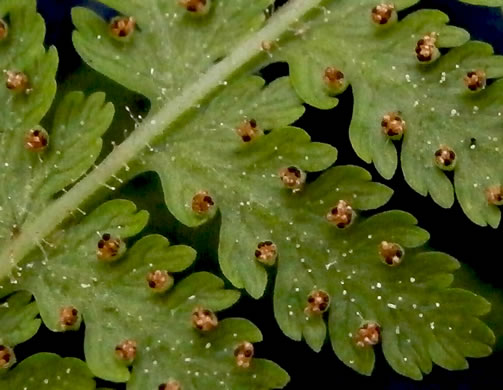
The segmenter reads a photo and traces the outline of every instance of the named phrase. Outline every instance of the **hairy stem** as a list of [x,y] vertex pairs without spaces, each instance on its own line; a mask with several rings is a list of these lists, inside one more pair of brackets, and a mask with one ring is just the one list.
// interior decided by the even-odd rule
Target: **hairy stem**
[[0,257],[0,279],[8,276],[12,268],[75,210],[82,203],[125,166],[130,161],[139,155],[148,143],[160,135],[176,120],[185,112],[202,100],[218,87],[241,67],[260,54],[263,41],[272,41],[278,38],[311,9],[317,7],[322,0],[291,0],[280,9],[268,22],[263,28],[237,46],[225,59],[214,66],[194,83],[190,85],[177,97],[156,113],[148,117],[140,127],[103,160],[104,161],[79,182],[69,191],[51,204],[35,219],[22,226],[21,233],[9,245],[2,250]]

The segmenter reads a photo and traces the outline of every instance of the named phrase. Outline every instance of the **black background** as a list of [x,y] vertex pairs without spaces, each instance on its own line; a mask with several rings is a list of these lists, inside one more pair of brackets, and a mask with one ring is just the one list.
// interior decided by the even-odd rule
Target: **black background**
[[[501,389],[503,385],[499,370],[503,367],[503,352],[497,352],[487,359],[471,359],[469,371],[449,372],[438,367],[420,383],[394,373],[388,366],[379,351],[373,377],[365,377],[357,374],[338,360],[327,343],[320,354],[315,353],[303,343],[291,341],[282,334],[274,319],[269,285],[269,295],[258,301],[244,295],[240,302],[224,314],[246,317],[259,326],[264,335],[264,342],[257,345],[257,355],[274,360],[290,373],[292,380],[286,389],[336,389],[354,387],[364,387],[374,389]],[[382,182],[394,189],[395,194],[385,209],[402,209],[415,215],[419,220],[420,225],[431,233],[430,245],[437,250],[447,252],[471,267],[482,281],[492,286],[493,291],[502,287],[501,273],[503,261],[502,227],[496,230],[476,226],[466,218],[457,204],[451,209],[446,210],[439,207],[429,198],[422,197],[409,188],[399,170],[391,181],[383,180],[374,169],[361,161],[352,150],[347,131],[351,118],[353,99],[350,89],[342,97],[338,107],[330,111],[321,111],[309,108],[306,114],[297,124],[307,130],[315,140],[330,143],[339,150],[338,164],[353,164],[363,166],[373,173],[374,180]],[[189,231],[173,222],[166,228],[166,212],[161,205],[162,198],[142,204],[141,199],[144,194],[160,193],[159,185],[154,175],[145,175],[131,182],[122,192],[121,196],[128,196],[154,212],[151,230],[160,231],[167,234],[172,241],[188,243],[207,253],[194,265],[196,270],[204,269],[219,273],[215,258],[215,247],[208,247],[208,242],[215,243],[218,220],[196,231]],[[38,0],[38,6],[47,23],[47,43],[58,47],[60,62],[57,81],[63,84],[70,74],[83,65],[71,45],[71,32],[73,28],[70,17],[70,9],[76,5],[87,5],[101,10],[105,16],[111,16],[111,12],[100,7],[91,1],[80,0]],[[420,1],[414,9],[427,7],[441,9],[450,15],[452,24],[468,29],[474,38],[492,43],[497,53],[503,53],[503,21],[501,10],[465,5],[453,0]],[[64,356],[75,356],[83,358],[82,343],[83,331],[55,334],[42,327],[38,336],[16,348],[19,359],[40,351],[56,352]],[[287,67],[281,64],[270,67],[263,72],[265,79],[272,79],[288,72]],[[134,101],[136,112],[144,111],[149,104],[137,96]],[[124,385],[105,384],[118,389],[125,389]],[[101,85],[92,85],[90,89],[100,90]]]

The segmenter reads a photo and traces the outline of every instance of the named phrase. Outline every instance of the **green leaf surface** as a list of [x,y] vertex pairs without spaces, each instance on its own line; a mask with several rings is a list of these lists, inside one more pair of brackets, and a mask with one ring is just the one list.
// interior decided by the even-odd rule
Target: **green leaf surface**
[[[40,206],[47,198],[35,195],[44,181],[47,172],[39,155],[25,149],[25,136],[29,130],[38,124],[49,108],[57,88],[54,79],[58,60],[56,52],[52,47],[47,53],[43,46],[45,28],[42,18],[35,12],[35,2],[26,0],[16,1],[6,0],[0,6],[0,17],[9,17],[8,35],[0,44],[0,68],[6,71],[23,72],[28,76],[30,92],[14,92],[6,88],[0,88],[0,98],[3,103],[0,112],[2,119],[0,126],[1,149],[0,178],[3,184],[0,192],[1,216],[0,238],[4,242],[9,239],[20,225],[35,210],[32,206]],[[28,24],[31,29],[25,29]]]
[[[47,115],[56,91],[55,77],[58,60],[56,51],[53,47],[46,51],[43,45],[45,30],[43,19],[36,12],[36,2],[32,0],[11,1],[7,0],[0,5],[0,16],[7,27],[8,34],[0,43],[0,68],[4,70],[5,84],[0,90],[0,96],[4,103],[0,109],[3,119],[0,125],[0,183],[0,239],[2,246],[0,277],[6,276],[16,263],[21,260],[16,254],[16,248],[27,253],[34,247],[44,245],[44,235],[37,235],[44,223],[52,232],[57,224],[51,224],[46,217],[40,218],[41,214],[63,193],[89,170],[100,154],[102,143],[101,136],[110,125],[114,112],[113,105],[105,103],[105,94],[95,93],[86,98],[81,92],[69,92],[54,109],[51,115]],[[9,89],[9,78],[12,72],[20,72],[21,78],[26,77],[24,87],[18,90]],[[77,207],[68,212],[57,210],[49,214],[63,219],[78,211]],[[45,143],[34,137],[35,132],[41,133]],[[106,183],[96,182],[97,188],[103,187]],[[43,119],[46,130],[39,125]],[[36,226],[29,229],[30,224]]]
[[[18,288],[30,291],[35,297],[44,323],[52,331],[77,329],[79,322],[69,327],[61,323],[62,308],[75,308],[86,324],[85,352],[88,365],[94,375],[116,382],[129,381],[128,389],[154,389],[172,379],[179,381],[184,389],[197,389],[224,385],[229,388],[250,389],[266,389],[283,387],[288,380],[286,373],[273,363],[262,359],[255,359],[248,370],[237,367],[233,351],[241,341],[257,342],[262,340],[261,332],[252,324],[244,319],[236,318],[222,320],[216,330],[206,333],[196,332],[191,323],[192,310],[199,305],[217,312],[231,306],[240,297],[237,291],[224,289],[223,280],[206,272],[195,273],[179,281],[174,288],[165,294],[154,293],[146,281],[149,272],[160,270],[177,273],[190,266],[195,258],[195,250],[185,246],[171,246],[164,237],[156,235],[146,236],[135,243],[123,257],[111,263],[99,261],[97,257],[97,244],[101,236],[106,233],[121,240],[122,244],[143,229],[148,219],[147,212],[137,212],[131,201],[115,200],[104,204],[76,224],[68,224],[63,232],[57,232],[47,239],[49,245],[44,251],[45,260],[40,261],[41,252],[27,258],[19,277],[13,280]],[[126,340],[134,340],[137,344],[137,352],[131,374],[126,364],[116,357],[115,348]]]
[[[169,137],[153,146],[154,150],[143,157],[143,169],[158,171],[161,178],[168,206],[177,219],[190,226],[196,226],[206,220],[192,211],[192,199],[198,191],[207,191],[214,199],[222,215],[222,230],[220,236],[220,263],[225,274],[236,286],[245,287],[251,295],[257,298],[263,294],[267,281],[267,272],[252,256],[257,243],[272,238],[271,227],[282,219],[282,204],[288,200],[287,191],[281,191],[281,182],[277,176],[280,169],[291,165],[298,166],[307,171],[318,171],[330,166],[336,158],[336,151],[329,145],[310,142],[310,138],[303,130],[293,127],[282,127],[292,122],[303,113],[303,109],[289,84],[288,78],[279,79],[266,87],[260,78],[250,77],[231,85],[205,108],[202,113]],[[253,118],[263,130],[278,129],[248,145],[243,142],[235,131],[245,118]],[[218,115],[225,109],[225,117]]]
[[34,219],[40,210],[50,203],[54,195],[80,178],[94,162],[100,153],[101,145],[101,134],[106,130],[112,119],[114,111],[112,105],[105,103],[105,95],[101,93],[96,93],[86,98],[81,92],[72,92],[66,96],[56,110],[49,138],[50,146],[40,154],[26,149],[23,144],[24,134],[19,134],[13,139],[11,145],[4,145],[5,149],[15,149],[19,152],[11,157],[10,162],[5,161],[3,165],[8,172],[3,173],[2,180],[9,183],[9,187],[4,187],[3,207],[2,212],[6,217],[2,226],[4,240],[11,239],[28,219]]
[[[193,249],[182,246],[170,247],[168,241],[160,236],[148,236],[138,241],[124,254],[128,240],[143,230],[148,218],[147,212],[138,212],[132,202],[116,200],[103,204],[87,217],[85,211],[71,206],[67,211],[80,211],[71,218],[67,218],[66,212],[55,206],[58,197],[85,174],[99,156],[102,142],[100,137],[110,124],[114,111],[111,104],[105,104],[104,93],[96,93],[87,98],[80,92],[72,92],[65,96],[55,110],[48,144],[38,150],[27,144],[27,135],[40,121],[50,107],[55,91],[54,75],[57,63],[55,51],[51,49],[46,55],[42,45],[44,33],[43,24],[35,9],[35,0],[1,2],[0,16],[5,16],[9,31],[7,39],[0,42],[0,49],[12,56],[3,55],[5,69],[21,70],[28,76],[29,88],[16,94],[4,87],[6,126],[2,131],[3,154],[1,179],[4,183],[0,211],[6,216],[1,220],[4,240],[1,293],[3,297],[16,290],[26,290],[10,298],[19,300],[20,314],[31,313],[36,306],[27,302],[33,293],[45,325],[53,331],[76,330],[83,319],[86,324],[85,350],[88,366],[95,375],[117,382],[129,381],[129,389],[157,389],[174,378],[186,389],[223,386],[244,389],[266,389],[283,387],[290,378],[281,368],[268,360],[254,359],[249,369],[239,367],[233,352],[241,342],[261,342],[262,334],[252,323],[240,318],[222,320],[216,330],[207,334],[196,331],[191,322],[192,312],[198,304],[214,311],[226,309],[238,300],[239,292],[225,289],[223,281],[210,273],[195,273],[180,281],[168,294],[155,294],[149,285],[147,277],[151,271],[181,272],[191,265],[196,256]],[[33,315],[25,319],[20,330],[12,330],[8,327],[14,320],[10,313],[0,319],[5,323],[11,345],[33,334]],[[100,260],[99,243],[107,235],[121,244],[116,264]],[[129,339],[137,344],[137,354],[132,371],[117,356],[117,346]],[[104,181],[95,181],[86,198],[101,187],[113,188]],[[12,371],[13,378],[26,377],[27,371]],[[28,254],[20,264],[16,250]],[[51,207],[55,209],[46,217],[39,216]],[[39,250],[27,248],[35,240]],[[27,29],[24,23],[33,24],[33,32]],[[40,228],[52,233],[40,236]],[[18,66],[16,61],[30,65],[25,67]],[[55,229],[60,221],[65,221],[59,229]]]
[[0,305],[0,345],[8,346],[12,348],[21,343],[28,340],[36,334],[41,322],[37,317],[39,312],[36,303],[31,301],[32,295],[24,291],[12,295],[2,303]]
[[[368,22],[370,9],[367,2],[334,1],[327,3],[334,11],[315,10],[308,21],[300,21],[280,47],[278,59],[288,59],[292,71],[291,78],[281,78],[267,85],[257,76],[246,76],[227,81],[214,95],[189,110],[156,139],[134,164],[133,172],[155,170],[161,178],[167,205],[176,218],[188,226],[197,226],[213,216],[213,210],[202,216],[192,208],[193,197],[203,190],[210,196],[221,216],[219,259],[223,272],[235,286],[244,288],[254,297],[262,296],[267,282],[268,271],[254,256],[260,242],[273,241],[279,251],[275,291],[275,314],[281,328],[289,336],[298,340],[302,338],[315,350],[320,350],[326,338],[327,326],[322,316],[305,315],[308,296],[314,290],[325,290],[332,298],[327,329],[335,352],[347,365],[364,374],[370,374],[374,364],[373,348],[357,348],[354,336],[365,321],[376,321],[382,328],[382,346],[386,358],[397,372],[416,379],[429,372],[433,362],[449,369],[467,368],[466,358],[490,355],[494,335],[477,317],[489,311],[489,303],[468,291],[449,288],[457,262],[447,255],[420,249],[429,237],[409,214],[395,211],[365,217],[366,211],[381,207],[392,194],[387,187],[370,181],[370,175],[363,169],[349,166],[331,168],[315,180],[308,173],[308,183],[302,191],[294,192],[283,187],[278,172],[284,167],[295,166],[307,172],[316,172],[328,168],[336,159],[336,151],[328,145],[313,143],[303,130],[288,126],[302,114],[303,109],[292,87],[308,103],[328,108],[337,103],[321,89],[325,63],[316,63],[320,51],[330,57],[330,65],[339,65],[331,49],[338,42],[338,52],[353,50],[352,33],[360,39],[374,26],[355,28]],[[150,67],[140,62],[104,61],[119,44],[106,33],[106,24],[88,11],[79,10],[73,14],[79,31],[73,36],[77,49],[91,66],[139,93],[145,84],[140,78],[124,80],[121,75],[134,70],[141,75],[149,73]],[[165,32],[165,22],[149,17],[144,38],[141,11],[138,15],[139,27],[129,42],[120,43],[121,55],[130,58],[166,57],[161,67],[168,73],[180,66],[178,57],[168,56],[171,49],[152,46],[151,31],[164,31],[163,41],[170,42],[179,30],[190,28],[191,34],[200,34],[208,23],[218,23],[212,16],[202,23],[170,14],[170,29]],[[463,43],[468,37],[464,31],[443,25],[447,21],[441,12],[416,13],[401,31],[440,26],[441,42],[446,47]],[[326,215],[339,200],[347,201],[358,214],[349,228],[339,229],[326,221]],[[385,266],[379,256],[379,245],[384,241],[400,244],[407,252],[400,267]],[[372,43],[355,51],[349,75],[372,80],[373,72],[359,69],[359,61],[369,55],[377,63],[379,46]],[[242,124],[254,119],[260,135],[250,142],[245,142],[236,134]],[[215,12],[225,12],[220,7],[234,9],[235,3],[219,3]],[[143,92],[155,105],[160,93]],[[324,12],[338,22],[329,23],[318,16]],[[409,37],[391,47],[405,49]],[[363,138],[372,145],[378,142],[367,134]],[[178,79],[168,91],[182,88]],[[386,104],[390,99],[377,98],[375,104]],[[380,91],[377,80],[372,86],[372,93]],[[136,17],[135,9],[119,9]],[[399,3],[409,6],[416,2],[410,0]],[[394,161],[382,159],[388,168]],[[374,107],[366,100],[364,110]],[[405,101],[403,96],[396,94],[397,101]],[[314,68],[321,72],[310,78]],[[351,25],[356,16],[363,19]],[[244,11],[252,6],[239,5]],[[155,67],[154,74],[163,72]]]
[[73,17],[78,30],[74,35],[74,42],[83,58],[92,66],[102,70],[104,74],[125,86],[150,98],[153,106],[158,106],[179,94],[182,89],[217,62],[227,55],[236,44],[259,28],[265,20],[264,9],[274,2],[271,0],[257,0],[250,2],[245,0],[213,1],[210,13],[201,18],[189,13],[175,1],[150,0],[140,1],[106,0],[102,2],[126,15],[133,15],[141,32],[136,31],[127,42],[118,41],[110,36],[107,23],[91,11],[83,8],[74,8]]
[[36,390],[43,388],[54,390],[92,390],[96,389],[96,385],[91,373],[83,361],[73,358],[62,358],[57,355],[49,353],[39,353],[26,359],[5,375],[0,377],[0,388],[11,390]]
[[[358,155],[367,162],[373,162],[383,178],[391,178],[394,174],[400,157],[404,176],[410,186],[423,195],[430,194],[434,201],[443,207],[451,207],[456,195],[464,211],[471,220],[478,224],[496,227],[500,220],[500,210],[488,202],[485,191],[492,186],[500,186],[503,180],[501,165],[503,148],[501,132],[501,83],[497,81],[479,92],[470,93],[463,80],[469,71],[483,70],[490,81],[503,76],[503,59],[493,55],[492,47],[482,42],[468,42],[468,32],[449,25],[447,15],[435,10],[422,10],[412,13],[399,22],[384,27],[376,25],[370,18],[371,10],[377,3],[373,0],[358,1],[341,0],[327,2],[324,9],[312,13],[309,19],[299,24],[302,29],[302,40],[291,34],[279,43],[276,60],[288,61],[296,90],[305,102],[320,108],[330,108],[337,103],[336,97],[328,95],[323,79],[324,69],[334,67],[343,71],[345,78],[352,86],[355,99],[353,119],[350,130],[351,141]],[[420,64],[414,52],[417,43],[425,34],[438,33],[436,46],[444,51],[448,48],[457,47],[430,64]],[[388,113],[399,113],[407,124],[399,157],[396,146],[381,130],[381,119]],[[449,177],[435,163],[435,153],[444,144],[456,152],[453,186]],[[404,0],[393,2],[399,10],[412,5],[415,1]]]
[[[329,331],[335,352],[347,364],[362,373],[369,374],[373,367],[373,353],[354,346],[354,335],[363,321],[376,321],[383,326],[383,346],[386,357],[396,371],[419,380],[422,372],[430,372],[432,361],[449,369],[467,368],[463,356],[484,356],[490,353],[493,336],[490,330],[475,317],[489,311],[489,305],[482,299],[464,291],[448,289],[458,262],[445,255],[419,251],[406,257],[403,264],[392,270],[379,260],[378,247],[383,240],[398,243],[407,250],[422,246],[430,236],[415,226],[416,220],[408,214],[398,211],[379,214],[368,219],[358,218],[347,230],[339,230],[325,220],[325,214],[340,200],[347,200],[355,210],[371,210],[387,202],[392,192],[384,186],[370,182],[370,175],[363,169],[351,166],[331,168],[298,194],[283,188],[277,172],[283,167],[293,165],[309,171],[321,169],[335,159],[335,153],[322,145],[304,143],[310,140],[304,132],[296,128],[282,128],[258,139],[250,145],[244,145],[233,129],[242,117],[257,118],[257,123],[261,123],[261,115],[248,114],[252,99],[249,85],[241,90],[248,92],[241,104],[239,83],[232,85],[207,107],[201,121],[208,130],[201,140],[202,126],[196,118],[157,145],[143,158],[144,168],[158,171],[164,187],[167,203],[174,215],[188,225],[196,225],[202,221],[191,209],[191,199],[197,191],[204,190],[211,194],[219,208],[222,218],[220,237],[219,258],[223,272],[236,286],[243,287],[254,297],[262,296],[267,282],[267,271],[257,260],[254,254],[260,242],[271,240],[277,245],[279,256],[275,290],[275,313],[282,330],[289,336],[300,341],[302,337],[315,350],[320,350],[325,340],[327,329],[321,317],[308,317],[304,313],[309,293],[317,288],[329,292],[333,302],[330,316]],[[216,122],[211,120],[210,112],[219,112],[212,104],[225,105],[224,100],[232,109]],[[272,100],[260,106],[271,108],[266,118],[281,114],[281,108]],[[443,346],[461,338],[467,338],[461,348]],[[466,298],[473,300],[473,305],[458,306],[455,301]],[[262,95],[275,97],[269,89],[277,87],[274,83],[262,90]],[[281,79],[276,84],[283,83],[285,91],[291,87]],[[459,322],[450,320],[454,311]]]
[[52,48],[45,52],[43,41],[45,30],[42,18],[36,13],[35,2],[28,0],[20,1],[4,1],[0,6],[0,17],[8,17],[8,37],[0,43],[0,69],[23,72],[28,76],[29,90],[22,92],[14,92],[6,88],[0,88],[0,99],[5,102],[0,109],[3,120],[0,126],[1,149],[0,166],[0,180],[3,184],[0,193],[0,240],[5,244],[17,237],[27,222],[35,220],[39,214],[52,200],[54,196],[85,174],[97,158],[101,149],[101,136],[110,124],[114,111],[110,104],[105,104],[105,95],[99,92],[86,98],[82,93],[76,92],[68,94],[57,107],[48,135],[48,146],[40,151],[33,150],[26,143],[31,130],[38,129],[39,124],[51,105],[56,90],[55,75],[58,61],[56,51]]

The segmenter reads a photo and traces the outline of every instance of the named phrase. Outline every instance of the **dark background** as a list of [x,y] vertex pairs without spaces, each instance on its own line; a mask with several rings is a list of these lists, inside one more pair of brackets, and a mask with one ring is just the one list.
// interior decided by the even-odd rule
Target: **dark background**
[[[393,373],[379,351],[374,373],[371,378],[358,375],[339,361],[327,343],[320,354],[315,353],[304,344],[292,341],[284,336],[274,321],[270,285],[268,296],[258,301],[246,296],[224,315],[246,317],[259,326],[263,333],[265,341],[257,346],[257,355],[274,360],[290,373],[292,380],[286,389],[330,389],[354,387],[365,387],[376,389],[502,389],[503,385],[499,370],[503,367],[503,352],[497,352],[487,359],[471,359],[469,371],[449,372],[438,367],[420,383]],[[420,225],[431,233],[430,247],[449,253],[474,270],[479,279],[485,283],[485,291],[490,295],[502,288],[501,272],[503,263],[501,238],[503,229],[479,228],[467,219],[457,204],[450,210],[442,209],[429,198],[421,197],[407,186],[399,169],[392,181],[383,180],[374,169],[361,161],[352,150],[347,131],[351,117],[353,99],[350,89],[342,96],[339,106],[331,111],[321,111],[310,108],[298,124],[309,132],[315,141],[327,142],[337,147],[339,153],[338,164],[353,164],[364,166],[371,171],[375,180],[382,182],[394,189],[395,194],[385,209],[402,209],[415,215],[419,220]],[[70,15],[71,7],[78,5],[88,5],[110,18],[113,12],[89,0],[38,0],[38,6],[47,23],[47,45],[57,45],[60,58],[58,81],[63,89],[105,90],[118,109],[117,122],[130,128],[132,124],[124,109],[124,100],[137,113],[148,111],[148,103],[142,97],[129,93],[83,66],[71,43],[72,26]],[[134,180],[121,191],[121,196],[126,196],[153,212],[150,230],[164,233],[174,242],[181,242],[193,245],[205,256],[194,265],[196,270],[210,270],[219,274],[215,253],[216,248],[208,243],[217,243],[218,220],[195,231],[191,231],[177,224],[164,208],[158,181],[154,175],[147,174]],[[469,30],[473,38],[490,42],[498,53],[503,53],[503,19],[501,10],[466,5],[453,0],[422,1],[413,9],[426,7],[441,9],[450,15],[452,23]],[[55,334],[42,327],[38,335],[30,341],[16,348],[19,360],[33,353],[44,351],[56,352],[64,356],[75,356],[83,358],[82,343],[83,331]],[[287,67],[281,64],[269,67],[262,73],[267,80],[287,73]],[[99,383],[119,389],[125,389],[124,385]],[[77,71],[78,77],[70,76]],[[334,129],[335,117],[338,125]]]

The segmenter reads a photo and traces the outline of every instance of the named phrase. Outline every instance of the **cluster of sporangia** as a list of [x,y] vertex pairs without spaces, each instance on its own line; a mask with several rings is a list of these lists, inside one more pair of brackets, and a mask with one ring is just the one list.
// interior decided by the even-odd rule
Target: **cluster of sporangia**
[[[125,244],[118,238],[105,233],[98,242],[96,254],[98,260],[108,262],[118,260],[126,251]],[[343,229],[348,228],[354,220],[356,215],[349,202],[345,200],[340,201],[326,213],[326,220],[338,228]],[[383,115],[381,125],[383,133],[392,140],[400,140],[408,127],[400,112],[391,112]],[[431,63],[441,55],[436,45],[437,34],[432,32],[419,40],[415,48],[415,53],[419,63]],[[119,16],[112,19],[109,25],[109,30],[112,37],[125,42],[131,38],[136,28],[136,20],[130,16]],[[217,316],[209,309],[198,306],[193,309],[191,316],[192,326],[199,332],[210,332],[218,326]],[[294,165],[281,169],[278,176],[285,188],[294,192],[302,191],[306,180],[306,173]],[[381,330],[379,324],[368,320],[356,331],[355,344],[363,348],[375,345],[380,341]],[[15,94],[29,94],[32,90],[28,75],[19,70],[9,70],[4,72],[6,77],[5,87]],[[330,65],[321,76],[329,94],[339,94],[347,87],[348,83],[343,72]],[[306,315],[321,315],[328,310],[330,303],[330,295],[322,290],[314,290],[307,297],[305,311]],[[399,244],[382,241],[378,246],[377,251],[383,263],[388,266],[398,266],[402,261],[405,252]],[[156,293],[164,293],[174,285],[174,277],[165,270],[155,270],[146,275],[146,286]],[[371,20],[381,29],[397,21],[397,15],[394,5],[390,3],[383,3],[374,7],[370,13]],[[42,152],[49,146],[49,138],[47,132],[38,125],[26,133],[23,141],[26,148],[34,152]],[[194,213],[205,218],[210,217],[215,210],[215,203],[208,191],[202,190],[194,195],[191,206]],[[236,133],[244,143],[250,143],[264,134],[256,120],[247,118],[237,125]],[[271,240],[258,243],[254,255],[257,261],[268,266],[274,266],[278,256],[278,248]],[[456,163],[456,153],[448,145],[441,145],[433,157],[436,164],[442,170],[454,170]],[[76,329],[80,326],[81,316],[76,307],[68,306],[60,309],[59,322],[62,330]],[[115,347],[116,358],[130,365],[135,359],[137,351],[137,342],[133,340],[125,340]],[[245,368],[250,366],[255,349],[251,343],[245,341],[236,346],[234,353],[237,366]],[[483,90],[486,85],[486,73],[482,70],[472,70],[465,75],[464,82],[469,91],[476,92]],[[179,4],[192,14],[198,16],[205,16],[210,10],[212,0],[178,0]],[[503,205],[503,187],[494,186],[485,190],[489,204]],[[6,346],[0,346],[0,368],[8,368],[14,363],[15,357],[12,349]],[[159,390],[182,390],[181,383],[171,379],[158,386]],[[9,29],[8,24],[0,18],[0,43],[8,37]],[[270,42],[262,42],[262,51],[273,50],[274,44]]]

